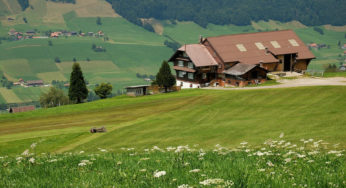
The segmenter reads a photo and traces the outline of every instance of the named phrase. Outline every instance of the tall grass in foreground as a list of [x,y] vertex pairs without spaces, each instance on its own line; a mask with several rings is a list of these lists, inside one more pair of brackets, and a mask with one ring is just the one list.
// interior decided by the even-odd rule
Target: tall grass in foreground
[[116,153],[109,152],[105,149],[99,148],[99,152],[95,154],[87,154],[82,151],[74,153],[67,153],[58,155],[44,154],[36,155],[34,151],[37,143],[32,144],[30,149],[25,150],[22,154],[15,157],[0,156],[0,187],[180,187],[202,187],[206,186],[215,187],[346,187],[345,171],[346,165],[345,150],[337,150],[338,145],[331,145],[321,140],[316,141],[312,139],[306,140],[302,139],[300,143],[294,144],[280,139],[276,140],[269,140],[259,147],[251,147],[244,141],[237,149],[228,149],[217,144],[213,150],[205,151],[196,145],[190,147],[188,146],[169,147],[162,149],[156,146],[140,152],[133,148],[122,148],[124,152]]

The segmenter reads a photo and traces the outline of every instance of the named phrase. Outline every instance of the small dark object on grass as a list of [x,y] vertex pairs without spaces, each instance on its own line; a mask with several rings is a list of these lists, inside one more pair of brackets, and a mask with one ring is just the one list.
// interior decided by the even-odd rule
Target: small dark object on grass
[[90,133],[98,133],[107,132],[106,128],[105,127],[97,128],[94,127],[90,129]]

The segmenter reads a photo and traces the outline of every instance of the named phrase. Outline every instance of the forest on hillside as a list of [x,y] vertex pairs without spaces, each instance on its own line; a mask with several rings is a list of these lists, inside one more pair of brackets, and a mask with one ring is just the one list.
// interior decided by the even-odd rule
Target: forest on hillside
[[217,0],[213,1],[207,0],[124,0],[106,0],[111,3],[113,8],[117,13],[134,23],[139,24],[139,18],[155,18],[161,20],[193,21],[205,28],[209,23],[220,25],[230,24],[241,25],[249,25],[252,21],[267,20],[272,19],[283,22],[297,20],[306,25],[322,25],[326,24],[339,25],[346,25],[346,0],[260,0]]

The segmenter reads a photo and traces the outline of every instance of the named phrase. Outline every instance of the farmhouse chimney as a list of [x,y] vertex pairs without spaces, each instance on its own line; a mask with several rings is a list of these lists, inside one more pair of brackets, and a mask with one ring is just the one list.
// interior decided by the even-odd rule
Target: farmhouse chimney
[[199,37],[199,43],[202,44],[203,40],[203,36],[201,34]]
[[266,47],[265,49],[266,55],[269,54],[269,49]]

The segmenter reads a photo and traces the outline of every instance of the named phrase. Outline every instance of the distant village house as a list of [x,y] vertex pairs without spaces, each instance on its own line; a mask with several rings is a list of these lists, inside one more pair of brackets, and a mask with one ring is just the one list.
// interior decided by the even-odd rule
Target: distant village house
[[10,113],[17,113],[31,111],[35,110],[35,106],[33,105],[28,106],[14,107],[10,107],[9,112]]
[[43,86],[44,84],[43,80],[28,80],[30,81],[26,81],[25,85],[28,86]]
[[200,44],[191,44],[185,45],[178,49],[168,61],[174,63],[174,67],[177,77],[177,86],[184,88],[197,88],[212,85],[228,86],[226,85],[243,86],[265,82],[267,72],[281,72],[290,71],[301,72],[306,71],[311,60],[315,58],[308,48],[292,30],[285,30],[281,31],[263,32],[220,36],[216,37],[200,38]]

